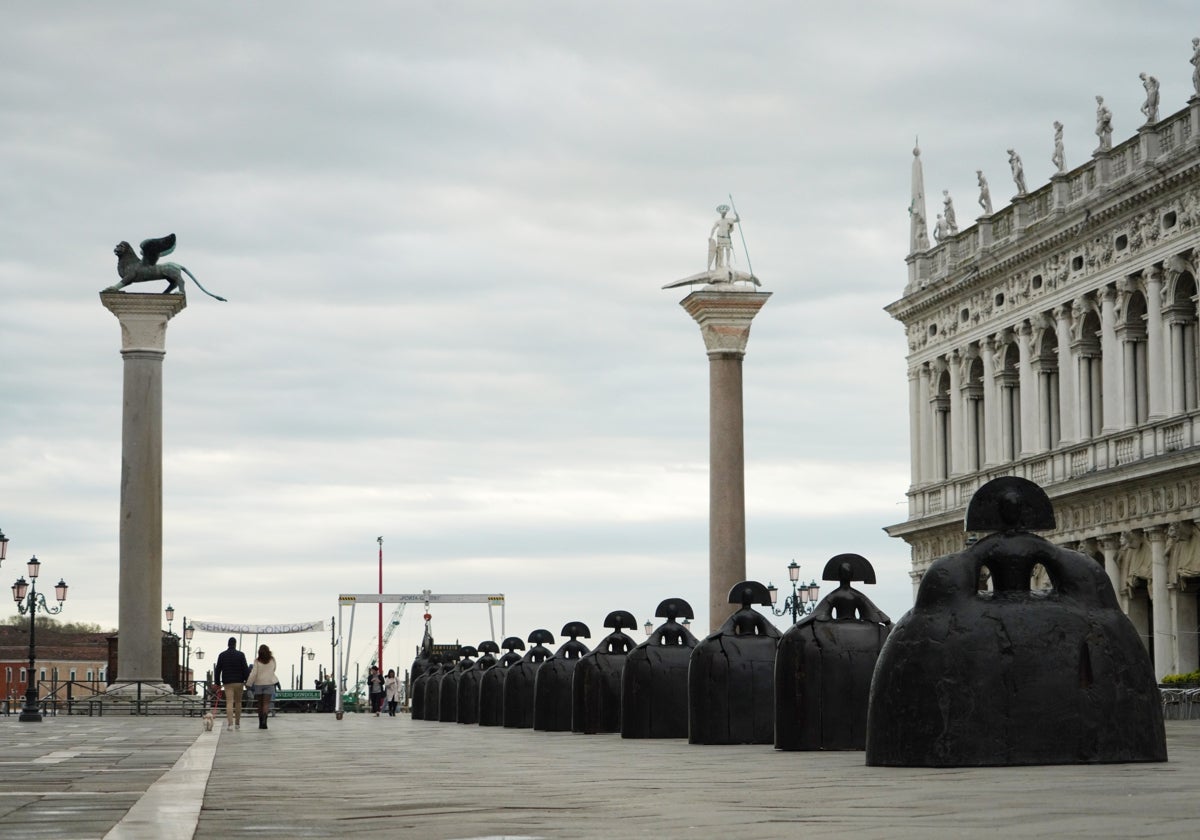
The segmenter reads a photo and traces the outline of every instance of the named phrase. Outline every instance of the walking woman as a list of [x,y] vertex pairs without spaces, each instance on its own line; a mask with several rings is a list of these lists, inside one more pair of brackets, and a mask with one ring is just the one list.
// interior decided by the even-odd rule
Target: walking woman
[[395,716],[399,700],[400,688],[394,669],[389,669],[384,681],[386,702],[389,716]]
[[259,729],[267,729],[267,719],[277,680],[276,673],[276,662],[267,644],[262,644],[259,648],[248,678],[246,684],[257,699],[259,722]]

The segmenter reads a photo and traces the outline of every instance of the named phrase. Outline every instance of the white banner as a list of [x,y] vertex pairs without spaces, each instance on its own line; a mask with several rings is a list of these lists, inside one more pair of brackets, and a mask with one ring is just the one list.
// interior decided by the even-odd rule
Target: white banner
[[189,619],[189,623],[197,630],[220,633],[261,634],[286,634],[325,631],[323,620],[307,622],[268,624],[260,625],[248,624],[213,622],[193,619]]

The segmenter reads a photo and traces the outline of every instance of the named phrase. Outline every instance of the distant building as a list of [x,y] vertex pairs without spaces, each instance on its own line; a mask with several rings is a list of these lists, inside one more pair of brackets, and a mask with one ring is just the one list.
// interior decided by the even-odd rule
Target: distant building
[[[65,703],[69,684],[72,700],[105,692],[107,675],[108,633],[66,633],[52,627],[38,626],[37,630],[35,671],[33,677],[36,682],[39,699],[53,695]],[[27,691],[30,676],[28,672],[29,634],[27,623],[20,626],[0,625],[0,700],[7,700],[19,706]]]
[[[990,196],[979,196],[986,215],[929,248],[920,152],[914,149],[912,221],[907,283],[903,296],[885,309],[907,329],[911,474],[907,520],[885,529],[910,544],[914,587],[934,559],[964,548],[964,508],[979,485],[999,475],[1018,475],[1043,485],[1054,503],[1059,530],[1047,537],[1102,562],[1126,612],[1146,641],[1158,676],[1200,668],[1200,353],[1197,282],[1200,247],[1200,98],[1193,97],[1186,108],[1144,127],[1119,145],[1107,142],[1098,110],[1099,147],[1085,165],[1052,175],[1049,184],[1025,194],[1019,157],[1012,165],[1014,179],[994,177],[990,188],[1016,181],[1018,194],[1008,206],[990,214]],[[1050,140],[1036,157],[1050,159]],[[981,191],[990,189],[980,173]]]

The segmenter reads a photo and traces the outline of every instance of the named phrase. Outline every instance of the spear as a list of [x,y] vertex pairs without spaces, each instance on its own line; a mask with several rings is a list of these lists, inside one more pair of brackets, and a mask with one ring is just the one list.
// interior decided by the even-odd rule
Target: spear
[[754,278],[753,270],[745,240],[740,217],[731,193],[728,193],[730,204],[738,220],[737,224],[740,237],[743,243],[743,249],[747,262],[747,264],[751,278]]

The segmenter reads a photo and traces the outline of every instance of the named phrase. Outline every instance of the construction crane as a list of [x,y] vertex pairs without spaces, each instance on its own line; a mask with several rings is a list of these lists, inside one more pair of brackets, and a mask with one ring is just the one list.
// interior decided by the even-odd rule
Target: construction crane
[[[386,647],[395,629],[399,626],[402,615],[406,606],[406,602],[400,602],[395,608],[384,630],[382,647]],[[371,652],[366,671],[369,675],[370,668],[378,663],[378,647],[375,643],[377,638],[373,635],[370,640]],[[362,674],[356,685],[356,692],[360,692],[364,688],[366,681],[366,674]]]

